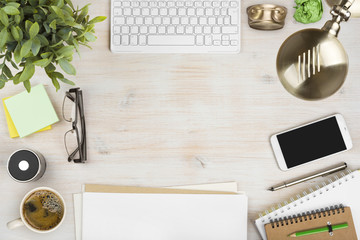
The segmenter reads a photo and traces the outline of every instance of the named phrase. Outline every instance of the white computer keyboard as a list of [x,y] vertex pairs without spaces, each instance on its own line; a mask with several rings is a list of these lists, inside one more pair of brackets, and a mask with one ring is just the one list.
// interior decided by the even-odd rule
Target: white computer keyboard
[[150,53],[236,53],[240,52],[241,40],[241,34],[240,0],[214,0],[210,1],[204,0],[197,1],[171,0],[166,1],[162,0],[111,0],[111,51],[115,53],[131,52]]

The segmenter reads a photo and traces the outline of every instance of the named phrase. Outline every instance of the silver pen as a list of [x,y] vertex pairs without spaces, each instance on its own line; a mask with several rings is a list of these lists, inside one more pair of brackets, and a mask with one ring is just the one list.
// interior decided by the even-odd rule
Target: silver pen
[[322,176],[325,176],[339,171],[343,170],[347,168],[347,164],[345,162],[340,165],[335,166],[331,168],[327,169],[317,173],[293,180],[289,182],[284,182],[283,184],[272,187],[267,190],[271,191],[275,191],[292,186],[309,180]]

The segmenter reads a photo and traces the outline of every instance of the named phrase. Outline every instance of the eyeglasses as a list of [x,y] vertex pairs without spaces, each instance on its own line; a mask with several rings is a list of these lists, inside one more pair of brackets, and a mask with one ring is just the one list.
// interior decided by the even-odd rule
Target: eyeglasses
[[62,112],[64,120],[72,124],[72,129],[66,132],[64,136],[64,142],[66,150],[68,154],[68,160],[69,162],[73,161],[75,163],[85,163],[87,159],[86,133],[85,121],[83,100],[82,91],[78,88],[73,88],[66,92],[63,103]]

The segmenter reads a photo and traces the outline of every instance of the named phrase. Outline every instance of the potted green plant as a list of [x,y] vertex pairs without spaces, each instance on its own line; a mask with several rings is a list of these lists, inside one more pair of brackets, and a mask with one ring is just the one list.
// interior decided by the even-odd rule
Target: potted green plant
[[[1,71],[0,80],[0,89],[4,87],[7,82],[11,81],[15,84],[23,84],[29,93],[31,89],[30,81],[35,72],[36,66],[43,68],[57,90],[60,88],[59,81],[69,84],[74,85],[74,83],[66,78],[61,72],[57,71],[57,64],[67,74],[72,75],[76,75],[76,70],[72,64],[74,51],[80,54],[79,46],[83,45],[89,47],[88,43],[96,40],[95,32],[94,28],[96,23],[104,21],[107,17],[96,17],[90,20],[88,13],[89,4],[81,8],[75,8],[71,0],[0,0],[0,67]],[[14,75],[9,67],[11,64],[18,72]]]

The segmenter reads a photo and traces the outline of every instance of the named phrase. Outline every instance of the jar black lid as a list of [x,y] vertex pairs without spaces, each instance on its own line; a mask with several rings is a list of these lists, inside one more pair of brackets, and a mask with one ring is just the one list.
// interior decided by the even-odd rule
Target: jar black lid
[[39,171],[40,163],[37,155],[31,151],[27,150],[20,150],[14,153],[13,153],[8,162],[8,171],[11,176],[16,180],[21,181],[29,181],[34,178],[35,178]]

